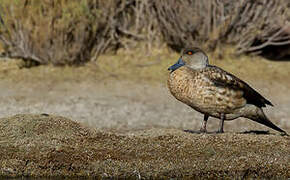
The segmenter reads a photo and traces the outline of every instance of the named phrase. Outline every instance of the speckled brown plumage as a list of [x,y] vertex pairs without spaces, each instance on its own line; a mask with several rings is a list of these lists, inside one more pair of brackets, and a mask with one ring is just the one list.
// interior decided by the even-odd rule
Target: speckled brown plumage
[[265,125],[281,132],[286,133],[284,131],[272,123],[265,115],[261,107],[266,107],[266,105],[272,105],[271,102],[266,99],[246,83],[233,75],[225,71],[218,67],[209,65],[207,56],[203,51],[197,48],[192,48],[190,49],[186,49],[176,64],[170,67],[171,72],[168,79],[168,87],[173,96],[178,100],[188,105],[197,111],[204,114],[205,116],[201,131],[206,132],[206,124],[209,116],[220,118],[221,122],[219,132],[223,132],[223,120],[232,120],[241,117],[245,117]]

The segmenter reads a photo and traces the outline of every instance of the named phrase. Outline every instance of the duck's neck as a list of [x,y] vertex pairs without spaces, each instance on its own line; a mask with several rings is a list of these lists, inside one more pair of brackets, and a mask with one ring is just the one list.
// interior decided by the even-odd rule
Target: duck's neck
[[198,60],[192,61],[194,62],[188,65],[191,69],[198,70],[202,69],[208,66],[209,64],[208,57],[204,55],[199,56],[201,57],[195,58]]

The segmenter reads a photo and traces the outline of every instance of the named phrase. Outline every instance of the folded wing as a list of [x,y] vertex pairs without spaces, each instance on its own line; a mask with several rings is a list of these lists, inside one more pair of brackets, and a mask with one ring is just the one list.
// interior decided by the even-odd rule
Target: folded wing
[[211,80],[216,86],[224,87],[235,90],[239,90],[243,91],[243,96],[246,100],[248,104],[252,104],[258,107],[266,107],[266,105],[270,105],[273,106],[273,104],[256,91],[252,88],[245,82],[241,80],[233,75],[225,71],[218,67],[210,65],[203,70],[203,73],[206,74],[207,78]]

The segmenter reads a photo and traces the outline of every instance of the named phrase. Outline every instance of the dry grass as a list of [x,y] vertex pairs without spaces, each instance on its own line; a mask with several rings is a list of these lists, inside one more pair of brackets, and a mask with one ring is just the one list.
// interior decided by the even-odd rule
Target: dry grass
[[18,176],[69,176],[135,178],[191,178],[195,177],[206,178],[251,178],[255,177],[264,178],[274,178],[278,179],[290,177],[289,170],[290,138],[274,135],[252,135],[229,133],[220,135],[212,134],[194,134],[172,129],[155,129],[133,132],[126,134],[119,134],[100,132],[96,132],[66,118],[57,116],[48,115],[17,115],[12,117],[0,119],[0,174],[5,177]]
[[[97,63],[93,62],[77,67],[73,66],[55,67],[50,65],[28,68],[22,68],[26,66],[25,62],[18,60],[13,60],[1,61],[0,74],[0,78],[17,82],[24,81],[28,82],[41,81],[45,80],[50,81],[61,81],[66,80],[81,81],[94,79],[101,80],[113,79],[122,80],[124,79],[136,82],[143,81],[157,83],[165,83],[168,75],[168,67],[177,61],[179,54],[173,52],[167,48],[154,48],[151,52],[145,51],[143,45],[136,50],[132,51],[128,50],[119,51],[115,54],[101,55]],[[209,54],[210,63],[218,66],[245,80],[264,80],[268,82],[279,82],[289,87],[290,83],[285,83],[290,74],[290,61],[270,61],[258,56],[240,56],[238,57],[231,55],[233,50],[227,49],[226,51],[213,53]],[[221,52],[223,55],[222,59],[218,57]]]

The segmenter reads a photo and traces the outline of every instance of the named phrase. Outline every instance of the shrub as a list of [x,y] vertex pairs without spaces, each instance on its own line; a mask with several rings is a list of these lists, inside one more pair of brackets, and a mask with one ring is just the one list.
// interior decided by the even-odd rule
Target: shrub
[[227,44],[234,46],[237,54],[252,52],[262,52],[265,47],[271,45],[280,46],[290,44],[290,26],[289,22],[290,14],[290,3],[286,0],[277,1],[269,0],[241,0],[237,1],[225,0],[181,0],[177,1],[155,1],[157,16],[161,31],[165,40],[170,47],[179,50],[186,46],[202,46],[214,50],[217,46],[221,47]]
[[59,65],[66,64],[80,64],[92,59],[96,59],[98,55],[118,46],[118,40],[116,27],[120,17],[115,15],[123,11],[124,5],[119,1],[110,0],[106,1],[98,0],[94,1],[86,0],[55,0],[41,1],[33,0],[17,1],[1,0],[2,10],[2,16],[3,22],[0,31],[0,39],[4,47],[6,55],[15,58],[22,58],[28,60],[33,60],[43,64],[51,63]]

